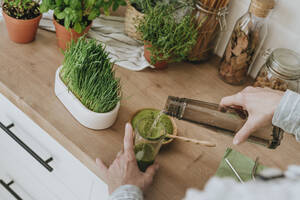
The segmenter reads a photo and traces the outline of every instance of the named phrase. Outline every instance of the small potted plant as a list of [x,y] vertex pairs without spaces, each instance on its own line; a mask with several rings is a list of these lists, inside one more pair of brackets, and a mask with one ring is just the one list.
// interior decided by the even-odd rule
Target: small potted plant
[[93,40],[85,39],[83,35],[77,42],[72,41],[69,48],[64,53],[65,56],[62,67],[59,68],[56,73],[55,88],[55,94],[73,116],[77,120],[86,127],[97,130],[101,129],[105,129],[113,125],[117,117],[120,106],[121,92],[120,79],[115,77],[114,64],[110,60],[107,53],[102,45]]
[[151,63],[154,66],[159,69],[166,67],[167,63],[172,62],[179,62],[186,59],[188,54],[196,42],[198,33],[197,29],[197,25],[194,23],[192,15],[189,14],[182,17],[178,17],[176,13],[177,7],[172,4],[166,5],[162,4],[158,4],[154,7],[149,7],[145,16],[140,22],[138,29],[142,36],[144,43],[144,55],[147,61]]
[[117,10],[120,5],[126,5],[126,2],[123,0],[108,0],[104,1],[88,0],[44,0],[41,4],[41,12],[46,12],[49,10],[54,10],[53,22],[55,26],[58,45],[61,49],[65,50],[68,44],[72,40],[76,40],[83,35],[88,32],[91,26],[94,19],[100,15],[100,9],[104,10],[105,14],[109,14],[109,10],[112,6],[113,11]]
[[33,0],[4,0],[2,7],[3,11],[3,15],[5,20],[7,29],[11,40],[17,43],[28,43],[34,40],[35,38],[39,23],[42,16],[40,12],[40,6],[38,2]]

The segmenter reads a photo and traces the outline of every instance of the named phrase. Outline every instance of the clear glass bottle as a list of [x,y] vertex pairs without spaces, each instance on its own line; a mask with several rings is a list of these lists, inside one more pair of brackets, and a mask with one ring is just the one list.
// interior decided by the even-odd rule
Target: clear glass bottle
[[239,85],[244,84],[247,79],[247,75],[250,68],[258,54],[265,39],[267,35],[268,30],[268,26],[266,20],[270,10],[273,8],[275,3],[274,0],[252,0],[249,9],[247,13],[240,18],[237,22],[235,26],[232,34],[228,43],[224,54],[222,58],[219,70],[219,74],[222,79],[227,83],[234,85]]
[[[168,115],[176,118],[180,120],[184,120],[202,125],[206,127],[211,127],[216,128],[222,133],[234,136],[239,129],[244,125],[248,117],[247,111],[241,109],[233,108],[222,108],[221,110],[217,104],[209,103],[201,101],[183,98],[169,96],[164,109],[164,113]],[[270,127],[265,127],[259,130],[254,133],[249,137],[248,141],[265,146],[269,148],[274,149],[279,146],[283,136],[283,130],[277,127],[273,126],[268,126]]]
[[292,50],[280,48],[273,51],[269,56],[266,62],[262,67],[254,83],[254,87],[269,87],[276,90],[285,91],[288,89],[300,93],[299,82],[300,84],[300,55]]
[[142,119],[138,122],[136,127],[134,131],[135,132],[135,136],[134,149],[136,159],[140,170],[144,172],[145,172],[148,167],[153,164],[158,153],[164,140],[165,136],[165,128],[163,124],[162,123],[158,123],[154,126],[153,120],[151,120],[144,118],[146,119]]

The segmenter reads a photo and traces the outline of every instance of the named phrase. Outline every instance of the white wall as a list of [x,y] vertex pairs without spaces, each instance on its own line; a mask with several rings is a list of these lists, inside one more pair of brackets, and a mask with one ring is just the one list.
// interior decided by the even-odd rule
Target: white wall
[[[263,46],[262,51],[269,48],[288,48],[300,53],[300,0],[276,0],[276,6],[270,15],[268,20],[269,26],[269,33]],[[222,56],[225,49],[231,33],[235,23],[240,16],[247,12],[250,0],[232,0],[229,9],[229,14],[227,18],[227,24],[228,26],[226,31],[221,37],[221,42],[219,47],[216,53],[220,56]],[[251,72],[251,76],[254,77],[257,73],[261,67],[264,62],[264,60],[260,55],[254,64]]]

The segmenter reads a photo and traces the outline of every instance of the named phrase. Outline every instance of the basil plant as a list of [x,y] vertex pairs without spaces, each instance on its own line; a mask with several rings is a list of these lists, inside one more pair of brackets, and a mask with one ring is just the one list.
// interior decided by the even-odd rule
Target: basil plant
[[108,15],[111,8],[114,12],[120,6],[126,5],[126,2],[123,0],[43,0],[40,6],[41,12],[48,12],[49,10],[53,10],[55,19],[62,25],[67,29],[72,28],[79,33],[83,32],[86,27],[97,17],[100,16],[100,9],[103,9],[104,13]]

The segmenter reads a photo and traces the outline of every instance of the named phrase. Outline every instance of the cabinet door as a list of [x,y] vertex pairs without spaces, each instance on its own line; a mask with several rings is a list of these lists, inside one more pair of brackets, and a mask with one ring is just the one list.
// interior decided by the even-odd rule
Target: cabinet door
[[[38,180],[34,178],[34,174],[26,169],[23,165],[15,160],[6,150],[3,146],[0,146],[0,160],[1,158],[0,167],[0,178],[7,187],[17,195],[20,199],[25,200],[58,200],[62,199],[57,197],[42,183]],[[6,187],[1,184],[0,187],[1,188],[0,193],[4,196],[2,200],[16,200],[19,198],[14,197],[10,191]]]
[[[17,143],[9,136],[2,130],[0,130],[0,141],[2,149],[5,149],[6,154],[2,155],[2,159],[9,161],[5,169],[10,169],[9,172],[13,170],[13,174],[19,175],[18,174],[20,171],[20,178],[22,181],[24,176],[24,179],[28,179],[27,175],[28,174],[43,185],[48,188],[49,191],[57,196],[61,197],[63,199],[75,199],[73,200],[79,199],[72,191],[71,189],[60,180],[65,177],[58,177],[57,170],[57,166],[54,159],[52,166],[54,170],[50,172],[45,168],[35,159]],[[47,157],[42,155],[43,149],[33,148],[35,142],[26,142],[27,145],[34,150],[33,151],[44,160],[51,157],[56,158],[48,153]],[[16,128],[11,128],[10,130],[23,141],[26,141],[26,139],[22,138],[18,132]],[[26,173],[24,173],[25,169]]]
[[6,149],[7,155],[14,158],[19,167],[27,169],[36,179],[42,183],[54,194],[66,200],[88,199],[90,196],[94,175],[72,155],[67,151],[43,130],[3,96],[0,93],[0,122],[6,126],[13,123],[15,125],[9,129],[14,134],[44,161],[50,158],[54,158],[49,164],[53,169],[52,173],[43,166],[30,154],[26,151],[20,145],[1,129],[0,130],[0,145]]
[[90,200],[103,200],[108,199],[109,195],[108,191],[108,187],[106,183],[105,183],[101,180],[96,177],[95,178],[93,184],[91,195],[91,196]]
[[9,194],[4,188],[0,186],[0,199],[3,200],[12,200],[13,197],[10,195]]

